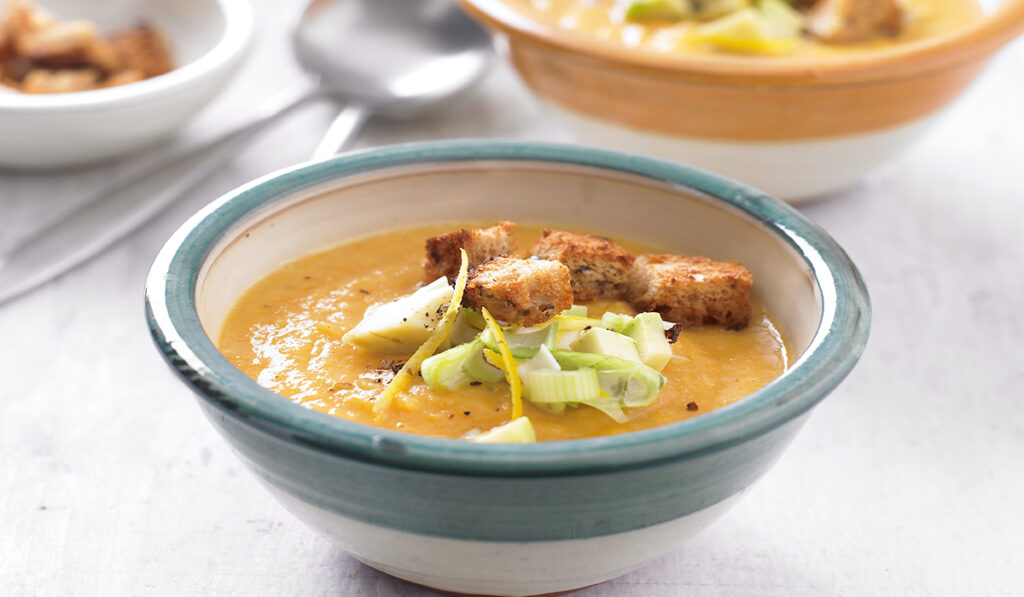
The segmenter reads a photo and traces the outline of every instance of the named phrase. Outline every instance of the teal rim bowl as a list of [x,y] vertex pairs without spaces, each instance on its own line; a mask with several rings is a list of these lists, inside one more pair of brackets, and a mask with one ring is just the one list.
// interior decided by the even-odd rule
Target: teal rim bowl
[[[170,366],[201,398],[224,413],[266,433],[331,455],[407,469],[480,476],[531,476],[598,473],[735,446],[774,429],[810,410],[845,378],[864,349],[869,331],[870,309],[868,293],[854,263],[828,234],[797,211],[753,188],[692,167],[639,156],[586,147],[505,141],[451,141],[394,146],[347,154],[326,161],[292,167],[254,181],[219,198],[186,222],[167,242],[152,265],[146,288],[146,313],[151,333]],[[240,223],[288,197],[338,179],[370,173],[384,173],[391,168],[467,161],[495,163],[547,163],[576,166],[635,176],[703,195],[752,219],[799,254],[813,276],[821,301],[822,319],[809,346],[785,373],[765,386],[730,405],[684,421],[647,430],[596,438],[528,444],[484,444],[416,435],[364,425],[304,408],[261,386],[229,363],[213,344],[200,323],[196,300],[197,280],[213,247]]]

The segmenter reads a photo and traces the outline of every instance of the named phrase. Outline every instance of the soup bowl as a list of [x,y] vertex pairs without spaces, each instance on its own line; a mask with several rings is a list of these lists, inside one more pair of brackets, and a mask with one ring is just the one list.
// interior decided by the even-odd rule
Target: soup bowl
[[912,143],[936,120],[936,116],[969,86],[997,50],[1024,30],[1024,0],[982,1],[983,16],[950,32],[875,48],[860,48],[818,56],[749,56],[730,54],[671,55],[629,48],[557,26],[513,8],[506,0],[459,0],[469,13],[503,36],[510,61],[526,85],[577,138],[585,142],[694,164],[746,182],[784,200],[796,201],[818,197],[847,187]]
[[[255,475],[287,509],[365,564],[411,582],[450,592],[491,595],[533,595],[583,587],[624,574],[667,552],[716,518],[774,463],[813,409],[852,369],[867,341],[870,313],[867,293],[855,266],[824,231],[791,208],[753,189],[694,168],[638,156],[581,147],[500,142],[464,141],[400,146],[355,153],[278,172],[225,195],[194,216],[173,235],[155,261],[146,287],[147,317],[156,344],[173,370],[198,397],[200,408]],[[261,386],[230,364],[214,346],[227,312],[248,286],[282,263],[370,233],[454,218],[461,221],[504,219],[588,228],[678,251],[698,251],[712,258],[740,259],[754,274],[755,292],[787,336],[793,355],[789,369],[768,385],[730,405],[689,420],[644,431],[587,439],[529,444],[485,444],[415,435],[367,426],[303,408]]]
[[180,0],[173,2],[154,0],[125,0],[117,2],[70,0],[48,0],[37,4],[62,20],[89,20],[105,34],[143,22],[150,23],[166,36],[176,67],[168,73],[136,82],[109,88],[70,93],[44,94],[0,93],[0,129],[4,134],[0,149],[0,167],[36,170],[74,166],[98,162],[129,154],[157,143],[183,125],[218,94],[240,68],[254,30],[254,17],[249,2],[230,0]]

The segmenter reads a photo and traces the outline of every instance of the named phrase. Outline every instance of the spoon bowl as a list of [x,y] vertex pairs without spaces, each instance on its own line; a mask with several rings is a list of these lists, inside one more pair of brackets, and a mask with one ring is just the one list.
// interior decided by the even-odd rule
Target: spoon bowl
[[450,0],[314,0],[304,12],[295,30],[293,44],[297,60],[308,70],[319,74],[325,92],[370,108],[376,113],[394,117],[407,117],[469,87],[483,74],[493,58],[491,39],[483,29],[468,17]]

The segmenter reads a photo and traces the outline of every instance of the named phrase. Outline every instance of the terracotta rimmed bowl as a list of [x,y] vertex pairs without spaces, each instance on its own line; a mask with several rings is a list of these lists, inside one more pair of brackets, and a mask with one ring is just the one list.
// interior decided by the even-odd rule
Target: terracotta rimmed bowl
[[119,2],[103,2],[96,0],[47,0],[38,3],[62,20],[88,19],[105,32],[146,22],[153,24],[168,38],[177,68],[163,75],[117,87],[72,93],[35,95],[9,92],[0,92],[0,130],[4,135],[0,146],[0,168],[47,169],[99,162],[131,153],[155,144],[186,123],[226,85],[237,71],[246,52],[254,29],[254,18],[250,4],[242,0],[126,0]]
[[[361,152],[276,173],[231,192],[202,210],[173,235],[156,259],[147,283],[147,315],[154,339],[173,370],[196,395],[204,413],[258,478],[293,514],[368,565],[411,582],[450,592],[491,595],[532,595],[575,589],[622,575],[671,550],[717,517],[774,463],[815,406],[849,373],[865,345],[869,324],[868,296],[856,268],[828,234],[792,209],[752,188],[685,166],[632,155],[582,147],[477,141],[417,144]],[[754,272],[756,294],[781,323],[797,359],[780,378],[734,404],[684,422],[619,436],[524,445],[488,445],[419,436],[375,428],[305,409],[258,385],[229,363],[213,346],[227,311],[248,286],[283,262],[368,233],[452,218],[475,220],[501,219],[581,226],[679,251],[699,251],[711,257],[740,259]]]
[[938,113],[965,90],[997,50],[1024,29],[1024,0],[983,1],[984,17],[949,33],[885,48],[818,57],[751,57],[727,54],[675,56],[636,51],[543,23],[511,8],[504,0],[459,0],[469,13],[506,37],[509,58],[525,83],[581,140],[593,144],[649,154],[693,164],[733,177],[788,201],[812,198],[847,187],[906,147],[924,131]]

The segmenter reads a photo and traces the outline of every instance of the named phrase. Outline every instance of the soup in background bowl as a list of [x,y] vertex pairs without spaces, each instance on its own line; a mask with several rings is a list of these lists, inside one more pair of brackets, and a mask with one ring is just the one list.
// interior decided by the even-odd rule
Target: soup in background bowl
[[[692,168],[627,154],[570,146],[472,141],[409,145],[361,152],[279,172],[243,187],[210,204],[175,233],[155,261],[147,286],[147,313],[154,340],[172,368],[195,393],[202,410],[254,474],[292,513],[368,565],[411,582],[451,592],[496,595],[532,595],[583,587],[624,574],[675,547],[719,516],[774,463],[815,406],[850,372],[866,343],[870,310],[866,291],[855,267],[830,237],[800,214],[753,189]],[[754,274],[754,298],[785,332],[792,365],[775,379],[739,400],[696,417],[644,430],[592,438],[524,444],[488,444],[426,436],[352,422],[297,404],[264,387],[229,362],[216,345],[240,296],[281,265],[373,234],[452,220],[471,222],[511,220],[594,231],[679,253],[694,251],[716,260],[737,259]]]

